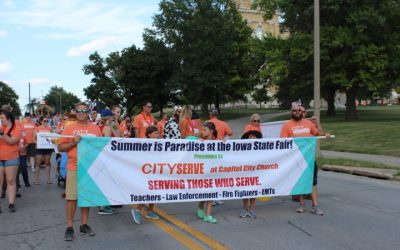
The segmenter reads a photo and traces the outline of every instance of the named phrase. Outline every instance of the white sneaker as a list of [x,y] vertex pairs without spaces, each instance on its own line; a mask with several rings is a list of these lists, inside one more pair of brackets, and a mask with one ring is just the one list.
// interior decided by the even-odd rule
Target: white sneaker
[[31,167],[32,173],[35,173],[35,168],[33,167]]

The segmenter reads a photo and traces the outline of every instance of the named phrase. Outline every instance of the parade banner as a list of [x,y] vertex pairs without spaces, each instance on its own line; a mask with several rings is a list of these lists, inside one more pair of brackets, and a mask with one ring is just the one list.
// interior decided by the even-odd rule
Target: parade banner
[[278,138],[280,137],[280,133],[283,126],[286,122],[289,122],[286,120],[282,121],[279,121],[264,123],[261,124],[261,131],[263,138]]
[[316,138],[311,137],[218,141],[177,140],[90,137],[83,137],[78,145],[78,170],[77,174],[78,206],[83,207],[129,204],[181,202],[212,200],[223,200],[305,194],[311,193],[314,167]]

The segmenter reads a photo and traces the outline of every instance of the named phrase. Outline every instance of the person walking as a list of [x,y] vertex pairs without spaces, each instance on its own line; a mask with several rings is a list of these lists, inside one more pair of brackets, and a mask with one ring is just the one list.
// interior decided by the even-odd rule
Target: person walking
[[[0,116],[1,121],[0,134],[0,187],[4,186],[3,185],[3,181],[7,183],[8,205],[9,212],[16,212],[15,203],[16,193],[17,191],[16,180],[19,162],[19,144],[21,137],[21,132],[20,127],[16,123],[14,114],[9,111],[3,111]],[[0,207],[0,213],[2,210],[0,205]]]
[[35,179],[34,184],[39,186],[40,182],[39,183],[40,175],[40,167],[44,159],[44,162],[46,174],[46,180],[47,184],[52,184],[50,177],[51,168],[50,165],[50,160],[53,149],[41,149],[37,147],[37,134],[40,133],[50,133],[52,132],[52,128],[48,125],[48,118],[44,118],[42,115],[39,119],[40,126],[39,124],[39,126],[35,128],[33,136],[36,147],[35,153],[36,157],[35,170]]
[[231,136],[233,135],[233,131],[232,130],[228,125],[228,124],[223,121],[219,120],[218,117],[219,114],[218,109],[211,109],[209,113],[209,118],[210,116],[209,122],[215,123],[214,124],[218,133],[218,138],[217,136],[216,140],[224,140],[227,136]]
[[186,104],[182,110],[180,117],[179,126],[181,137],[183,139],[184,139],[189,136],[193,136],[195,132],[195,127],[191,121],[192,113],[191,107],[187,105]]
[[182,109],[181,106],[177,105],[175,106],[174,107],[174,113],[172,117],[166,123],[164,127],[163,138],[166,139],[181,139],[181,135],[179,127],[179,120]]
[[[66,191],[66,208],[67,228],[64,235],[64,241],[72,241],[74,238],[74,234],[73,223],[75,215],[77,202],[77,145],[80,141],[82,135],[101,137],[102,135],[99,127],[89,122],[89,109],[86,103],[81,102],[76,105],[76,117],[77,121],[66,127],[62,133],[65,136],[74,136],[74,138],[60,138],[58,148],[60,152],[67,152],[68,156],[67,170]],[[81,207],[81,218],[80,233],[83,235],[94,236],[95,234],[88,224],[89,208],[87,207]]]
[[29,162],[28,166],[32,168],[32,172],[35,172],[35,154],[36,146],[34,138],[34,131],[36,127],[35,123],[33,122],[31,118],[31,114],[27,111],[24,116],[24,119],[22,123],[21,122],[22,135],[25,139],[27,144],[26,152],[27,150],[27,157]]
[[251,115],[250,119],[250,123],[246,125],[244,129],[244,133],[245,133],[249,131],[253,130],[257,131],[261,133],[261,128],[260,123],[261,125],[261,120],[259,114],[255,113]]
[[151,116],[152,104],[149,102],[144,102],[142,106],[142,111],[140,114],[136,115],[134,119],[133,126],[135,129],[135,134],[137,138],[146,138],[146,128],[152,125],[156,125],[156,121],[152,115]]

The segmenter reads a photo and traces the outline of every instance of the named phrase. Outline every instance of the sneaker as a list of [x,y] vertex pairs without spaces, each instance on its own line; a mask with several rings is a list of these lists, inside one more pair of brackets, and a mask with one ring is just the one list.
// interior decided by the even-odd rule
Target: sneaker
[[14,204],[9,204],[8,209],[9,207],[9,212],[11,213],[16,212],[16,209]]
[[248,213],[248,216],[251,218],[255,219],[256,217],[256,212],[255,214],[254,210],[250,210]]
[[35,173],[35,167],[31,167],[32,173]]
[[25,184],[25,187],[31,187],[30,183],[26,183],[28,184]]
[[296,210],[297,213],[304,213],[305,209],[304,210],[304,205],[301,204]]
[[311,210],[310,212],[316,215],[320,215],[320,216],[324,215],[324,214],[323,210],[320,209],[318,205],[313,205]]
[[140,211],[134,208],[132,208],[131,211],[133,218],[133,219],[136,224],[141,224],[141,216]]
[[197,214],[200,219],[204,219],[205,215],[205,213],[203,209],[197,208]]
[[204,221],[209,223],[213,224],[217,223],[217,219],[215,218],[211,215],[207,216],[205,216],[204,219]]
[[2,192],[1,195],[1,199],[5,198],[6,195],[5,192]]
[[219,200],[214,200],[216,201],[212,201],[212,206],[222,205],[225,203],[223,201]]
[[65,232],[64,239],[66,241],[72,241],[74,238],[74,229],[72,227],[68,227]]
[[108,207],[100,207],[99,212],[98,210],[98,214],[103,215],[112,215],[114,214],[113,210],[112,210]]
[[245,218],[247,216],[248,212],[246,209],[244,209],[240,212],[239,217],[241,218]]
[[149,219],[153,219],[158,220],[160,218],[155,212],[151,211],[152,212],[147,213],[145,217]]
[[22,196],[18,191],[16,194],[16,198],[21,198]]
[[92,230],[87,224],[84,224],[80,226],[80,231],[81,235],[94,236],[95,234]]

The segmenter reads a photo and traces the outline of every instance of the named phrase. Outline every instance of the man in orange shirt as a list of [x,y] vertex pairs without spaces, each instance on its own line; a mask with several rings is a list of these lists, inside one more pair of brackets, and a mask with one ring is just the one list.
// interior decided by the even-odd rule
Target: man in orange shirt
[[31,166],[32,172],[35,172],[35,153],[36,145],[34,141],[34,131],[36,127],[35,123],[31,120],[31,115],[28,111],[24,116],[25,116],[24,121],[21,123],[21,127],[22,133],[26,141],[27,147],[26,149],[27,153],[27,157],[29,160],[30,165],[27,166]]
[[162,119],[157,123],[157,127],[159,131],[160,138],[163,138],[164,129],[165,125],[168,120],[168,118],[167,114],[163,114]]
[[210,117],[209,123],[210,122],[214,123],[215,126],[217,131],[217,136],[216,140],[222,140],[227,136],[232,136],[233,133],[232,130],[225,122],[218,119],[218,109],[211,109],[209,113]]
[[[320,132],[317,127],[314,123],[307,119],[303,119],[303,115],[301,106],[297,104],[293,104],[291,110],[291,119],[282,126],[280,137],[307,137],[314,136],[325,135],[329,137],[330,135],[326,133]],[[317,173],[318,169],[315,163],[314,168],[314,172],[313,185],[311,197],[312,203],[312,208],[311,213],[318,215],[322,215],[325,213],[318,207],[317,188],[316,189],[317,181]],[[302,214],[305,210],[304,208],[305,204],[304,199],[304,195],[299,195],[299,199],[300,205],[295,211]]]
[[151,125],[156,125],[156,121],[152,115],[151,116],[152,104],[149,102],[144,102],[142,106],[142,112],[136,116],[134,118],[133,126],[135,130],[136,139],[137,138],[146,138],[146,129]]
[[[64,240],[69,241],[73,240],[74,236],[73,222],[77,203],[77,145],[79,142],[82,135],[87,136],[92,136],[101,137],[102,135],[99,127],[89,122],[89,109],[87,103],[78,103],[76,106],[76,113],[77,121],[66,127],[61,135],[74,136],[74,138],[62,138],[60,139],[58,148],[60,152],[67,152],[68,154],[66,190],[66,206],[67,228],[65,232]],[[81,220],[80,233],[85,235],[94,236],[95,234],[87,224],[89,212],[89,207],[81,208]]]

